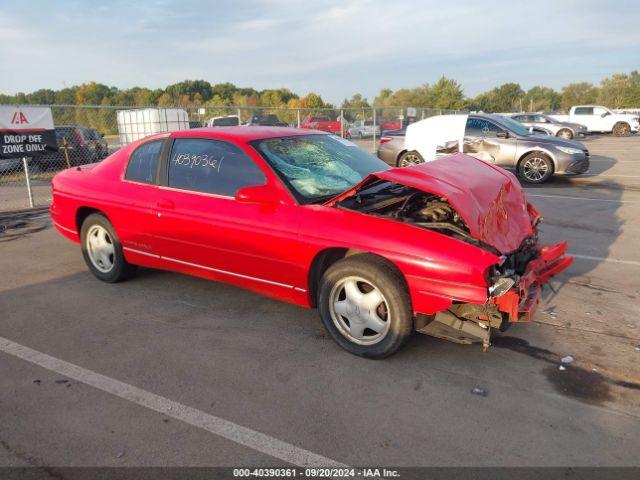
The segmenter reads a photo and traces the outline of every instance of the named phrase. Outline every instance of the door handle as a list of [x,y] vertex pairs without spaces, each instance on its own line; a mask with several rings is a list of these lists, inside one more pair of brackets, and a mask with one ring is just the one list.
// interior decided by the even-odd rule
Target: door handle
[[173,201],[169,200],[159,200],[157,203],[157,207],[160,208],[170,210],[175,208],[175,204]]

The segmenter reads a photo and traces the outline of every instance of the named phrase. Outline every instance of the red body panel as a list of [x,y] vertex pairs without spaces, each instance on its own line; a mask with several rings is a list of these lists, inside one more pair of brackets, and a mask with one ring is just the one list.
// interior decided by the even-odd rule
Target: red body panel
[[308,115],[310,116],[305,117],[301,123],[299,128],[316,130],[340,135],[341,127],[341,121],[330,121],[327,116],[325,120],[316,120],[321,116]]
[[[309,272],[315,257],[327,248],[341,248],[376,254],[388,258],[403,274],[409,287],[414,313],[431,314],[449,307],[453,301],[484,304],[487,300],[487,269],[501,260],[486,250],[442,234],[391,220],[325,205],[298,205],[270,168],[247,142],[255,139],[290,135],[307,135],[312,132],[274,127],[218,127],[183,131],[149,137],[120,150],[99,164],[63,171],[54,178],[51,214],[58,231],[72,240],[79,241],[77,217],[81,208],[98,210],[108,217],[121,241],[126,259],[133,264],[182,272],[229,283],[303,306],[311,306],[314,302],[309,293]],[[233,143],[246,152],[263,171],[277,198],[273,205],[239,203],[235,198],[177,190],[166,187],[131,182],[123,179],[129,155],[140,143],[169,136],[219,139]],[[377,176],[442,194],[448,198],[478,233],[509,250],[527,230],[525,219],[529,217],[522,192],[517,184],[509,184],[510,177],[486,166],[464,174],[474,198],[460,200],[459,189],[453,187],[459,160],[452,158],[413,168],[383,172]],[[565,251],[543,250],[540,260],[546,263],[535,266],[533,275],[546,276],[557,272],[560,264],[553,262]],[[493,213],[483,202],[495,202],[496,194],[507,206],[503,216]],[[503,245],[497,240],[502,232],[506,237]]]
[[466,223],[472,236],[495,248],[503,254],[513,252],[519,248],[523,240],[533,234],[532,220],[527,208],[527,203],[522,189],[513,175],[505,170],[487,165],[485,162],[464,154],[455,154],[441,159],[407,168],[395,168],[376,174],[377,177],[443,196],[454,206]]

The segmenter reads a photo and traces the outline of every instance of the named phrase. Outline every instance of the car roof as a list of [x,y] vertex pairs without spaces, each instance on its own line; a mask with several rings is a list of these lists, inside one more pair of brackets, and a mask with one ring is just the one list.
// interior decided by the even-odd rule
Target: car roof
[[175,138],[205,138],[235,140],[246,142],[263,139],[270,138],[300,136],[312,134],[327,134],[327,132],[307,129],[300,129],[288,127],[252,126],[220,126],[218,127],[207,127],[175,131],[171,133],[170,137]]

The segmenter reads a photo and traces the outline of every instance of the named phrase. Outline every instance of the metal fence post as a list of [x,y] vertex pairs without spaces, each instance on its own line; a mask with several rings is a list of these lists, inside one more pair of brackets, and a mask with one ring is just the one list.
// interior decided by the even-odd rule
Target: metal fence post
[[240,108],[237,108],[237,113],[239,124],[242,124],[242,118],[241,113],[242,113]]
[[30,178],[30,175],[28,163],[28,157],[24,157],[22,158],[24,170],[26,183],[28,194],[29,204],[30,208],[34,208],[33,194],[32,189]]
[[297,128],[300,128],[301,122],[300,109],[297,109]]
[[344,111],[342,108],[340,111],[340,118],[341,138],[344,138]]
[[373,108],[373,113],[372,117],[373,123],[373,133],[372,140],[373,138],[372,152],[375,153],[376,151],[376,126],[377,128],[376,121],[376,110],[377,109]]

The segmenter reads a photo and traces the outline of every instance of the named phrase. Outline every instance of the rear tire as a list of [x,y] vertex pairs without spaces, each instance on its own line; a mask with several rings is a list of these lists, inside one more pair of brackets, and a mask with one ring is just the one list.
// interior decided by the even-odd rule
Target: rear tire
[[397,167],[407,167],[417,165],[425,162],[422,156],[416,151],[409,151],[404,153],[398,158]]
[[533,152],[526,155],[520,162],[518,168],[519,175],[526,183],[539,184],[546,182],[553,174],[554,169],[552,160],[545,154],[536,152]]
[[557,132],[556,136],[562,138],[567,139],[571,139],[575,138],[573,133],[570,129],[566,128],[562,128]]
[[413,329],[413,318],[410,298],[405,279],[395,266],[383,258],[367,254],[358,254],[341,260],[333,264],[324,274],[320,282],[318,298],[318,306],[323,324],[336,343],[349,352],[359,356],[375,359],[384,358],[396,352],[409,338]]
[[626,136],[630,135],[631,131],[630,125],[624,122],[620,122],[613,126],[614,127],[612,131],[613,136],[620,137]]
[[88,216],[81,225],[81,248],[84,259],[89,269],[97,279],[109,283],[116,283],[135,276],[137,270],[136,266],[127,262],[124,257],[121,244],[109,220],[103,214],[95,213]]

